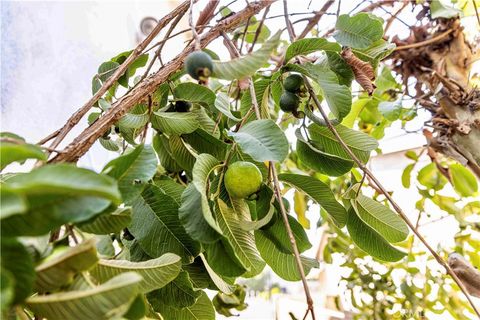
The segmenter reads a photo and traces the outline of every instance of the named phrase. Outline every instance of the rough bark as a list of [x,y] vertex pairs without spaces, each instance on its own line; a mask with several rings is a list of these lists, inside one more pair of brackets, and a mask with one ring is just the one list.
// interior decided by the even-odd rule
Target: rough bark
[[[87,128],[76,138],[59,154],[49,162],[75,162],[88,151],[93,144],[110,126],[116,122],[144,98],[155,91],[158,86],[164,82],[174,73],[181,68],[187,55],[195,49],[192,43],[184,49],[180,54],[163,67],[156,73],[148,77],[130,92],[116,101],[106,113],[90,126]],[[221,35],[222,32],[230,30],[236,27],[250,17],[254,15],[274,1],[260,1],[249,4],[241,11],[221,21],[214,27],[209,30],[202,38],[199,47],[204,48],[212,41]]]

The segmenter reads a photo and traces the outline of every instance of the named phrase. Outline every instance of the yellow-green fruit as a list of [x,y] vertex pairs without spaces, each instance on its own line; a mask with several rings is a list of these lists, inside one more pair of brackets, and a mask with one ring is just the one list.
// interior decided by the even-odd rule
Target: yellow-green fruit
[[262,181],[262,175],[260,171],[256,165],[249,162],[239,161],[230,165],[226,171],[224,180],[225,186],[229,194],[233,198],[245,198],[258,191],[260,188]]

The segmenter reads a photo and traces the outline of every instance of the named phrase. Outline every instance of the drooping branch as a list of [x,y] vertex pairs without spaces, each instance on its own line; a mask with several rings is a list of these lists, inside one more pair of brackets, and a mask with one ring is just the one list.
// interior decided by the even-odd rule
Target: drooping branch
[[[55,137],[55,139],[49,148],[56,148],[70,131],[75,126],[76,126],[83,117],[92,107],[108,90],[126,71],[129,66],[144,50],[147,46],[170,21],[179,15],[183,15],[188,8],[191,1],[185,1],[159,21],[158,23],[148,36],[136,47],[128,57],[94,95],[79,109],[71,116],[63,127],[55,132],[54,131],[55,136],[52,134],[48,136],[52,138]],[[49,140],[43,139],[42,142],[46,142]]]
[[[93,144],[110,126],[116,122],[137,104],[154,91],[161,84],[166,81],[169,77],[183,66],[183,63],[188,54],[194,50],[194,45],[189,45],[176,57],[159,70],[158,72],[145,79],[126,95],[117,100],[107,112],[95,122],[87,128],[71,143],[67,146],[63,152],[52,159],[51,162],[75,162],[88,151]],[[274,1],[260,1],[251,3],[242,10],[235,14],[221,21],[201,37],[200,47],[204,48],[212,41],[222,34],[220,32],[231,30],[239,25],[248,18],[256,14]]]

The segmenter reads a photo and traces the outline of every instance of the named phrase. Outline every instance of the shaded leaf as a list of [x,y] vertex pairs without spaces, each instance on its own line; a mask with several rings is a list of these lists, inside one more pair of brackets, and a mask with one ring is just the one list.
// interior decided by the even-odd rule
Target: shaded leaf
[[194,131],[199,127],[199,123],[195,114],[191,112],[155,112],[152,116],[152,126],[156,129],[163,133],[170,134],[180,135],[181,134],[190,133]]
[[215,320],[215,311],[211,302],[205,292],[201,292],[200,296],[194,305],[185,308],[179,309],[164,304],[160,304],[156,306],[155,310],[161,313],[164,320]]
[[294,57],[298,55],[306,55],[313,52],[322,50],[330,52],[340,52],[341,47],[338,43],[330,42],[323,38],[309,38],[307,39],[301,39],[294,42],[289,45],[286,51],[285,56],[285,61],[288,62]]

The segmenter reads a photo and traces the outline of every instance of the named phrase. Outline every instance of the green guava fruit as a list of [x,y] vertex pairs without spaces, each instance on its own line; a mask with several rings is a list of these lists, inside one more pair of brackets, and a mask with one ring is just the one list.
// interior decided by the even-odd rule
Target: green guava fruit
[[196,51],[189,54],[185,61],[185,68],[188,74],[193,78],[197,80],[204,80],[209,77],[212,73],[213,69],[213,62],[210,56],[206,53],[202,51]]
[[230,164],[225,174],[224,181],[225,186],[229,194],[233,198],[246,198],[251,195],[255,193],[260,189],[262,182],[262,175],[260,171],[256,165],[250,162],[240,161]]
[[298,96],[297,95],[293,93],[288,91],[284,91],[281,96],[280,99],[279,104],[282,111],[287,112],[292,112],[296,110],[297,110],[300,101]]
[[290,75],[286,77],[283,83],[284,89],[289,92],[296,93],[300,90],[304,83],[303,77],[301,75],[297,74],[290,74]]

